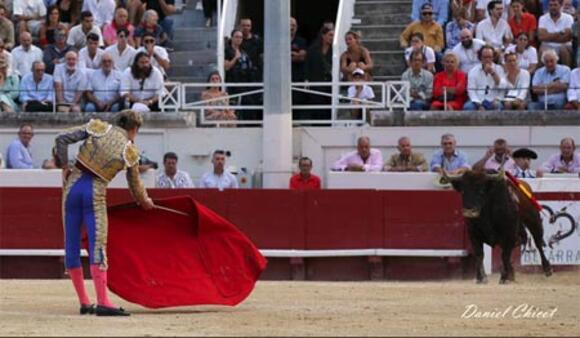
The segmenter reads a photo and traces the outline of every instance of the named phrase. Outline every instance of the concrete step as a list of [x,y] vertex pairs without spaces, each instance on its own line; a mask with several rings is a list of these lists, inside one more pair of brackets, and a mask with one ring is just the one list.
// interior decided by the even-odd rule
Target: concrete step
[[364,37],[361,41],[364,46],[372,52],[375,51],[383,51],[381,50],[389,51],[393,51],[400,50],[400,44],[398,38],[384,39],[364,39]]
[[215,51],[217,47],[217,42],[214,35],[214,38],[210,40],[206,40],[202,41],[196,40],[187,41],[182,39],[174,42],[174,51],[197,51],[201,49],[205,50],[210,49]]
[[380,13],[388,14],[393,13],[400,13],[405,16],[410,17],[412,8],[412,1],[405,1],[373,2],[363,2],[357,1],[355,4],[355,8],[354,12],[356,16],[360,16],[374,13],[377,15]]
[[399,38],[400,34],[404,30],[406,25],[398,24],[392,25],[353,25],[352,30],[360,32],[363,39],[377,39],[379,38],[384,39],[388,39]]
[[373,75],[376,76],[396,76],[400,77],[405,70],[405,66],[403,62],[400,62],[400,63],[384,65],[385,64],[375,64],[374,68],[373,69]]
[[209,63],[216,62],[216,49],[203,49],[205,50],[189,51],[178,51],[170,53],[170,58],[172,65],[178,66],[180,65],[187,66],[202,65],[206,65]]
[[403,15],[400,13],[394,13],[386,14],[382,13],[378,14],[374,13],[363,15],[355,15],[355,19],[360,19],[361,25],[368,25],[395,24],[408,25],[412,21],[410,17],[411,16]]
[[371,51],[371,56],[375,64],[395,64],[403,61],[404,57],[404,52],[401,50],[393,50],[391,51]]
[[169,70],[168,74],[170,81],[176,81],[176,78],[183,77],[190,77],[201,78],[205,81],[207,76],[211,71],[215,69],[215,65],[211,64],[204,65],[185,66],[181,65],[173,66]]
[[205,41],[215,40],[217,32],[215,27],[208,28],[204,27],[176,27],[174,30],[174,40],[179,41],[190,41],[194,40]]

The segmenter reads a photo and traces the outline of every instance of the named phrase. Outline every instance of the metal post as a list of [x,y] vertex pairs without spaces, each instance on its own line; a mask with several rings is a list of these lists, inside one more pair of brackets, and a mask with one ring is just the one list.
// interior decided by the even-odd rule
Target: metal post
[[287,188],[291,172],[292,154],[292,129],[291,106],[291,56],[290,49],[291,45],[290,36],[290,0],[264,0],[265,31],[264,50],[264,96],[263,137],[263,188]]

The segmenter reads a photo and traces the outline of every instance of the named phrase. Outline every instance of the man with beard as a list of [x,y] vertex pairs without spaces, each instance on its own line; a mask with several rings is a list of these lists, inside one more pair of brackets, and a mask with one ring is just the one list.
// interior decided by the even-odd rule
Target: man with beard
[[484,41],[478,39],[474,39],[473,36],[472,31],[466,28],[461,31],[460,36],[460,43],[453,47],[452,52],[458,56],[460,63],[459,67],[462,72],[468,74],[470,70],[479,64],[478,53],[481,48],[485,45]]
[[70,111],[75,112],[80,112],[80,105],[83,93],[88,89],[88,79],[85,70],[78,65],[78,54],[74,51],[69,51],[65,56],[65,63],[57,65],[55,68],[54,79],[57,104],[58,109],[66,112]]
[[163,76],[159,70],[151,65],[150,58],[145,52],[139,52],[135,58],[132,66],[125,70],[121,78],[121,96],[124,97],[130,107],[135,110],[140,112],[159,111],[159,102],[163,89]]

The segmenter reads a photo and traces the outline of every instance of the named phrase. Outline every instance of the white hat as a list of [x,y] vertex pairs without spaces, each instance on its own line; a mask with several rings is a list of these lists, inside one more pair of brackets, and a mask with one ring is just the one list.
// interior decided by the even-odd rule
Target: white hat
[[356,68],[352,73],[352,75],[364,75],[365,73],[362,69],[358,68]]

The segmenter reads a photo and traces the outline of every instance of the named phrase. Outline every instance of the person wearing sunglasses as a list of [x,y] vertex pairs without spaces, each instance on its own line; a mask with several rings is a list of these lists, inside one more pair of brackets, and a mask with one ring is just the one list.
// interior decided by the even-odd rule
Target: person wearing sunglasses
[[415,21],[408,25],[400,36],[400,43],[401,47],[405,48],[409,47],[412,35],[418,32],[422,34],[425,39],[425,45],[430,47],[438,54],[440,54],[444,47],[444,33],[441,25],[434,21],[433,16],[433,8],[430,3],[426,3],[421,6],[421,17],[419,21]]
[[119,28],[117,31],[117,42],[110,46],[105,49],[105,52],[111,55],[114,61],[115,68],[121,72],[130,67],[137,52],[129,43],[130,39],[130,31],[126,28]]
[[169,56],[165,48],[157,45],[156,46],[157,40],[154,34],[146,31],[142,37],[142,47],[137,49],[137,53],[141,52],[145,52],[149,56],[151,61],[151,65],[158,69],[165,77],[170,66],[170,61]]
[[433,14],[433,18],[440,26],[444,27],[448,20],[449,4],[449,0],[413,0],[412,9],[411,19],[414,21],[420,20],[421,16],[422,6],[429,3],[432,7]]

